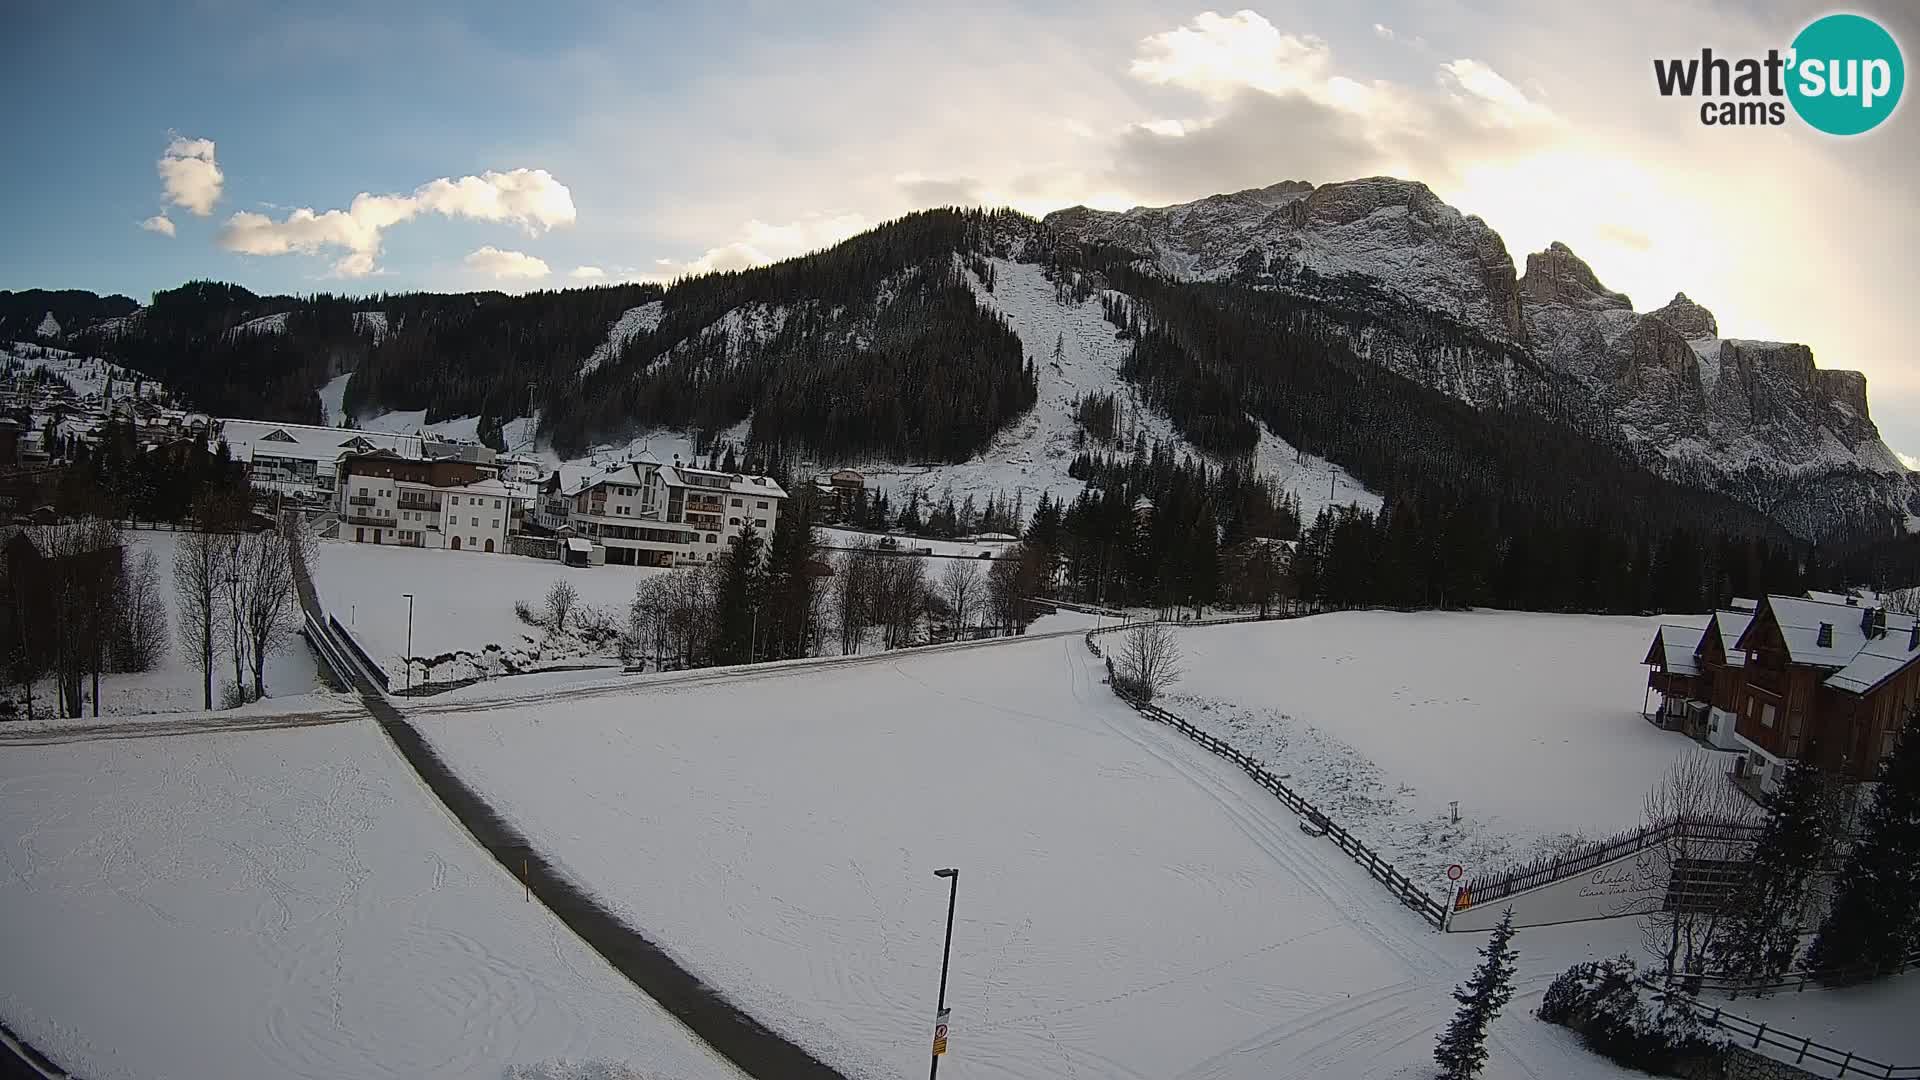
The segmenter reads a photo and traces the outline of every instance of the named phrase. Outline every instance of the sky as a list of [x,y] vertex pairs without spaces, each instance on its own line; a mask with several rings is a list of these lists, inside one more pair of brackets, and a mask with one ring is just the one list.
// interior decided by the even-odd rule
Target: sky
[[[1130,3],[1019,5],[546,3],[89,3],[13,0],[0,39],[0,74],[16,155],[0,182],[0,288],[80,288],[145,297],[193,277],[235,281],[261,293],[557,288],[745,266],[803,253],[919,207],[980,203],[1043,213],[1060,207],[1158,205],[1295,178],[1320,183],[1386,173],[1418,180],[1500,231],[1515,261],[1562,240],[1644,311],[1682,291],[1717,314],[1723,336],[1806,342],[1820,366],[1865,371],[1875,419],[1894,450],[1920,455],[1920,366],[1913,346],[1920,226],[1911,174],[1920,154],[1920,117],[1909,102],[1871,134],[1837,139],[1803,126],[1703,127],[1695,103],[1657,95],[1651,60],[1695,54],[1764,55],[1830,7],[1797,3],[1732,4],[1615,0],[1600,6],[1452,0],[1380,4],[1262,3],[1250,8]],[[1920,36],[1920,4],[1854,3],[1912,51]]]

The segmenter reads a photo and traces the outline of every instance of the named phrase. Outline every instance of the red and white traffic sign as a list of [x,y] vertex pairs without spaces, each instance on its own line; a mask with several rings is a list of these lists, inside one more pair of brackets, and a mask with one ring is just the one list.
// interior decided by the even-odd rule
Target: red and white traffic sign
[[1453,864],[1448,867],[1446,874],[1449,880],[1457,882],[1463,877],[1464,869],[1462,865],[1458,864]]

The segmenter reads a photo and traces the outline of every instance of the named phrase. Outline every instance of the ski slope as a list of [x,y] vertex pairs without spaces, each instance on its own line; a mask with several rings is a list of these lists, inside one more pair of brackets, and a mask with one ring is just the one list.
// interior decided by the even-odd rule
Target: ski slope
[[[1601,837],[1642,824],[1645,794],[1679,757],[1705,752],[1692,739],[1656,728],[1641,717],[1647,671],[1639,663],[1658,624],[1676,619],[1476,611],[1472,612],[1347,612],[1289,621],[1180,629],[1184,677],[1157,703],[1291,775],[1297,791],[1372,844],[1440,899],[1452,894],[1442,872],[1456,861],[1472,873],[1588,837]],[[1461,821],[1452,823],[1450,802],[1458,800]]]
[[[1478,939],[1435,934],[1233,767],[1118,704],[1078,636],[773,671],[720,671],[651,681],[630,691],[419,712],[417,724],[454,769],[603,902],[664,944],[705,979],[855,1078],[914,1076],[926,1063],[947,896],[934,868],[960,867],[951,982],[952,1048],[941,1075],[960,1079],[1381,1077],[1420,1075]],[[1522,945],[1521,994],[1496,1026],[1491,1080],[1546,1076],[1580,1079],[1624,1076],[1527,1014],[1550,978],[1573,959],[1633,947],[1633,926],[1530,931]]]
[[517,1073],[556,1080],[622,1076],[708,1080],[738,1075],[579,941],[474,844],[367,721],[281,732],[202,735],[7,749],[0,763],[0,1017],[58,1064],[87,1080],[260,1080],[267,1077],[471,1079]]
[[[960,465],[912,466],[868,462],[857,465],[873,483],[889,488],[900,501],[909,488],[940,499],[950,490],[957,503],[971,493],[982,506],[989,495],[1022,493],[1029,512],[1043,491],[1055,499],[1072,501],[1085,486],[1066,472],[1074,455],[1081,450],[1074,403],[1092,394],[1113,393],[1146,442],[1167,442],[1201,459],[1208,456],[1188,445],[1164,414],[1140,400],[1137,388],[1118,373],[1130,347],[1104,317],[1099,294],[1080,302],[1059,303],[1041,265],[991,258],[996,283],[990,292],[970,269],[966,276],[981,307],[1002,316],[1021,340],[1025,354],[1035,362],[1039,396],[1033,409],[1006,426],[983,453]],[[1309,524],[1323,506],[1355,503],[1375,510],[1381,501],[1339,467],[1311,455],[1303,455],[1262,425],[1262,440],[1255,453],[1255,466],[1301,500],[1303,517]]]

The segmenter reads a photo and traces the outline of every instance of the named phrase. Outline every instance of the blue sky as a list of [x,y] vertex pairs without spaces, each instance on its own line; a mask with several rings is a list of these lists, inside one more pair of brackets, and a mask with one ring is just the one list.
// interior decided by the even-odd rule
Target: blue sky
[[[232,280],[262,292],[552,287],[748,264],[798,253],[922,205],[981,201],[1041,212],[1065,205],[1163,203],[1295,177],[1320,182],[1385,172],[1417,178],[1501,231],[1515,260],[1562,239],[1646,311],[1682,290],[1715,311],[1726,335],[1806,341],[1822,365],[1867,371],[1876,418],[1896,449],[1920,451],[1920,380],[1911,345],[1920,230],[1907,171],[1920,153],[1920,124],[1909,105],[1872,136],[1837,141],[1796,126],[1715,131],[1651,89],[1652,57],[1781,48],[1822,6],[1623,1],[1592,10],[1481,0],[1369,6],[1279,2],[1240,9],[1140,3],[1035,6],[508,4],[99,4],[18,0],[8,7],[0,67],[16,160],[0,177],[0,288],[75,287],[145,296],[193,276]],[[210,143],[219,186],[186,193],[206,214],[168,198],[157,166],[175,140],[190,157]],[[1860,5],[1906,41],[1920,41],[1914,8],[1892,2]],[[140,228],[164,213],[172,236]],[[353,208],[358,194],[396,197]]]

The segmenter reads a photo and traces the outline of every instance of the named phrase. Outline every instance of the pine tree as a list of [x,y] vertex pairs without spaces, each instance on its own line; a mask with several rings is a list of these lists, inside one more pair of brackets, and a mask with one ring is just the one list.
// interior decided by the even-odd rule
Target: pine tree
[[1778,978],[1790,968],[1799,947],[1799,935],[1813,879],[1824,856],[1838,841],[1833,781],[1815,766],[1802,762],[1792,765],[1782,785],[1765,800],[1770,816],[1755,846],[1726,929],[1709,947],[1713,961],[1729,975],[1756,983]]
[[1483,960],[1467,983],[1455,990],[1453,996],[1460,1006],[1455,1018],[1439,1038],[1434,1059],[1447,1080],[1468,1080],[1478,1074],[1488,1057],[1485,1045],[1489,1026],[1514,994],[1513,979],[1518,953],[1507,946],[1514,934],[1510,907],[1493,931],[1487,946],[1480,951]]
[[721,564],[715,598],[715,635],[711,650],[715,664],[747,663],[752,659],[752,647],[759,601],[761,540],[753,525],[745,525]]
[[1908,953],[1920,945],[1920,704],[1909,709],[1905,724],[1892,753],[1881,764],[1872,801],[1860,819],[1858,836],[1836,882],[1834,902],[1809,949],[1808,962],[1825,984],[1837,985],[1880,977],[1898,970]]

